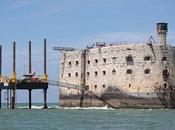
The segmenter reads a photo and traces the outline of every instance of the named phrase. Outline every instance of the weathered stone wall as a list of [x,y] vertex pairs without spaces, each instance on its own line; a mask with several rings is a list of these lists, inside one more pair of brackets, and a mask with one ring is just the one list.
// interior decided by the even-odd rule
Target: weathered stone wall
[[[85,57],[82,56],[84,51],[80,50],[76,51],[72,51],[63,53],[61,60],[61,64],[60,81],[75,84],[88,86],[89,90],[95,93],[101,93],[107,89],[110,86],[118,87],[123,92],[146,97],[153,97],[156,95],[151,95],[151,92],[153,92],[157,89],[167,87],[175,84],[175,48],[171,46],[165,47],[158,45],[137,44],[129,45],[118,45],[99,47],[94,48],[90,49],[86,49],[85,53]],[[66,88],[61,88],[61,93],[67,95],[75,95],[81,93],[77,90]],[[164,77],[163,74],[166,73],[162,71],[166,69],[168,74]],[[85,75],[85,83],[83,85],[83,79]],[[143,95],[139,95],[139,93],[143,93],[143,92],[147,94]],[[84,73],[84,68],[85,66],[85,74]]]

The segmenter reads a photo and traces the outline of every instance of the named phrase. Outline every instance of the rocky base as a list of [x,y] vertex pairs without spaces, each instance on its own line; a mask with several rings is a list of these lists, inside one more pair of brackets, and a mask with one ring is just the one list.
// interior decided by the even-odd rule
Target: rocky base
[[[117,109],[120,108],[140,108],[144,109],[151,108],[155,109],[158,108],[165,108],[164,105],[162,105],[161,101],[157,100],[159,99],[111,99],[103,100],[103,101],[99,99],[91,97],[85,97],[83,101],[82,107],[103,107],[107,105],[108,107]],[[65,98],[67,99],[60,99],[59,104],[60,107],[79,107],[80,105],[80,99],[76,98],[78,99],[73,98],[75,99],[70,98],[72,99]]]
[[[59,106],[62,107],[81,107],[79,106],[86,107],[103,107],[107,105],[108,107],[117,109],[120,108],[141,108],[145,109],[150,108],[156,109],[157,108],[175,108],[175,93],[173,90],[172,92],[166,91],[155,93],[158,95],[153,97],[149,96],[150,97],[127,95],[129,94],[124,93],[117,88],[115,87],[109,87],[105,92],[100,95],[98,95],[92,92],[87,92],[77,95],[65,95],[61,94],[60,97]],[[143,95],[145,94],[143,93],[139,93]]]

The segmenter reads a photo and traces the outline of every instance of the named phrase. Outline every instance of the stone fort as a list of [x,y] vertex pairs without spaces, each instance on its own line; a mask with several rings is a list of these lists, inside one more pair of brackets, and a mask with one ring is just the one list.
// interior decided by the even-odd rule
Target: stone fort
[[[152,97],[157,97],[155,92],[157,89],[161,90],[174,86],[175,82],[175,47],[166,43],[166,37],[168,29],[167,23],[157,23],[158,42],[154,43],[151,39],[146,43],[142,44],[116,44],[98,43],[93,47],[88,47],[84,50],[66,51],[62,53],[60,64],[61,65],[60,72],[60,81],[62,82],[79,85],[80,86],[85,86],[86,90],[98,94],[102,93],[111,86],[115,87],[121,90],[121,91],[130,95],[147,98]],[[78,90],[71,88],[60,88],[61,95],[79,95],[81,90]]]

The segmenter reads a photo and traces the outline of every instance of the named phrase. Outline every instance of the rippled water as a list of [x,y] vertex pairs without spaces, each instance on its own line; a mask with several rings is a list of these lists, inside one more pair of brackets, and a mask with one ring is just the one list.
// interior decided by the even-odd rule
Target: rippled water
[[175,110],[155,110],[145,109],[147,110],[139,109],[123,109],[115,110],[104,108],[99,109],[95,108],[87,109],[80,110],[79,108],[75,108],[69,109],[67,108],[63,109],[57,108],[52,105],[55,109],[48,109],[46,110],[42,109],[38,106],[32,106],[38,109],[31,109],[33,110],[25,109],[17,109],[13,110],[7,109],[0,109],[0,130],[175,130]]

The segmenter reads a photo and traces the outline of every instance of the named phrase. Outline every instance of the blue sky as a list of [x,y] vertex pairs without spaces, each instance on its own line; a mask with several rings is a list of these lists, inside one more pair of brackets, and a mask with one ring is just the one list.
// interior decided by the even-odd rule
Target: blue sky
[[[52,79],[57,80],[59,71],[58,65],[59,53],[52,51],[52,46],[65,46],[79,48],[83,48],[90,44],[101,41],[112,42],[122,41],[133,42],[144,42],[148,40],[149,36],[153,35],[155,40],[157,39],[156,30],[156,22],[167,22],[169,27],[168,38],[168,42],[172,44],[175,43],[175,18],[173,12],[175,12],[175,0],[100,0],[0,0],[0,44],[3,45],[3,72],[6,76],[11,74],[11,64],[12,42],[17,41],[17,71],[18,77],[27,72],[27,59],[28,41],[31,40],[33,51],[32,57],[34,62],[33,65],[33,70],[38,72],[40,76],[42,73],[42,69],[43,39],[47,37],[48,45],[48,58],[51,62],[48,62],[48,70],[49,78]],[[49,102],[58,102],[58,95],[57,88],[50,88],[48,94]],[[27,91],[23,94],[19,91],[18,102],[27,102]],[[38,98],[42,96],[42,92],[36,91],[33,95],[33,100],[40,102],[43,100]]]

